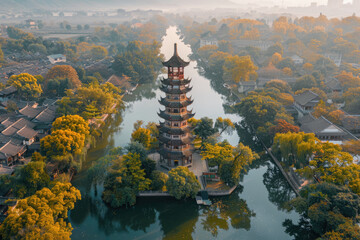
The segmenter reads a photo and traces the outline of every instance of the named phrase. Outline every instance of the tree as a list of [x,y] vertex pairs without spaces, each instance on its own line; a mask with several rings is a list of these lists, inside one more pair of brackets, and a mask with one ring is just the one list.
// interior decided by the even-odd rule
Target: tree
[[136,202],[136,195],[139,191],[143,191],[149,189],[151,182],[151,180],[145,177],[145,171],[141,167],[141,163],[140,158],[138,154],[128,153],[128,154],[118,158],[113,161],[111,167],[110,167],[108,176],[106,178],[104,183],[103,200],[108,203],[113,207],[119,207],[123,205],[134,205]]
[[46,86],[50,79],[68,79],[71,88],[77,88],[81,86],[81,81],[80,81],[76,71],[72,66],[68,65],[56,65],[50,69],[45,78],[45,84]]
[[343,94],[343,97],[345,101],[345,110],[348,112],[357,114],[360,113],[359,107],[360,101],[360,87],[356,87],[358,88],[351,88]]
[[314,232],[317,237],[324,235],[325,239],[338,239],[336,238],[328,238],[330,235],[335,236],[333,232],[337,232],[336,236],[351,235],[355,237],[345,238],[346,239],[358,239],[360,236],[360,232],[358,227],[354,226],[353,222],[358,214],[360,209],[360,197],[352,192],[345,186],[338,186],[327,183],[321,183],[319,184],[315,184],[308,186],[301,190],[300,196],[290,201],[290,207],[294,209],[304,217],[309,219],[311,224],[311,229],[308,230]]
[[308,160],[312,155],[316,148],[316,143],[320,141],[318,140],[313,133],[309,133],[299,132],[298,133],[292,132],[285,133],[280,133],[276,134],[273,142],[272,149],[274,153],[279,155],[284,162],[289,165],[293,165],[294,164],[298,166],[307,164]]
[[18,198],[22,198],[31,195],[35,194],[36,191],[40,190],[45,187],[49,187],[50,183],[50,179],[49,175],[45,172],[45,163],[42,161],[37,161],[35,162],[31,162],[22,168],[16,173],[14,178],[12,182],[14,192]]
[[217,129],[218,129],[220,135],[224,132],[228,133],[226,134],[230,134],[235,130],[235,126],[232,121],[228,118],[222,119],[224,118],[218,117],[216,120],[214,128]]
[[28,46],[28,50],[33,53],[35,53],[46,54],[47,52],[46,47],[42,44],[31,44]]
[[20,96],[24,97],[27,100],[36,98],[40,96],[42,92],[42,90],[41,86],[37,83],[37,79],[33,76],[27,73],[21,73],[23,74],[16,75],[12,75],[9,79],[7,83],[9,85],[16,87],[20,94]]
[[217,167],[219,168],[225,161],[229,161],[233,160],[233,154],[232,156],[233,148],[230,144],[226,143],[222,143],[212,144],[207,143],[206,145],[205,143],[204,149],[201,153],[202,158],[207,160],[208,162],[209,167]]
[[228,81],[237,83],[241,81],[246,81],[255,80],[257,76],[256,70],[259,68],[253,64],[250,56],[240,56],[236,55],[234,56],[228,56],[225,60],[224,66],[223,67],[224,75],[224,79]]
[[83,29],[82,25],[78,24],[77,26],[77,30],[81,31]]
[[85,140],[85,135],[69,130],[55,130],[49,135],[41,139],[40,143],[41,151],[44,155],[48,157],[57,156],[64,156],[68,154],[76,155],[81,153],[83,149]]
[[152,172],[151,177],[152,184],[151,185],[151,189],[153,190],[166,191],[166,183],[168,179],[168,175],[160,171],[156,170]]
[[267,88],[275,88],[279,90],[283,93],[287,93],[291,92],[291,88],[287,82],[283,80],[278,79],[274,79],[266,83],[264,87]]
[[344,142],[343,147],[343,148],[345,151],[355,155],[360,155],[360,141],[358,140],[352,140]]
[[0,68],[2,65],[3,62],[4,64],[4,54],[2,50],[1,45],[0,44]]
[[282,119],[278,119],[277,121],[276,119],[276,125],[275,125],[269,129],[274,135],[277,133],[284,133],[291,132],[296,133],[300,131],[300,128],[297,126],[293,125]]
[[68,24],[65,26],[66,30],[71,30],[72,28],[70,24]]
[[89,24],[85,24],[84,27],[85,30],[89,30],[90,28]]
[[131,137],[131,141],[135,141],[140,143],[144,145],[145,148],[149,149],[150,147],[151,139],[150,130],[145,128],[140,127],[132,133]]
[[84,120],[81,116],[77,115],[66,115],[68,116],[63,116],[58,118],[53,122],[52,126],[53,126],[52,130],[54,131],[59,130],[70,130],[77,133],[87,136],[90,134],[90,128],[88,122]]
[[49,96],[64,96],[67,89],[71,89],[72,88],[70,82],[68,78],[60,79],[62,78],[54,78],[56,79],[51,79],[47,82],[46,89],[46,94]]
[[302,77],[298,79],[297,79],[293,87],[293,91],[302,90],[300,89],[308,88],[312,88],[317,86],[317,83],[315,79],[312,75],[306,75]]
[[213,120],[207,117],[204,117],[195,123],[194,130],[194,132],[197,136],[201,138],[202,142],[202,146],[203,148],[204,144],[210,136],[216,133],[217,131],[213,126]]
[[27,198],[20,200],[14,208],[9,210],[9,213],[7,217],[0,227],[0,235],[2,239],[37,239],[41,240],[50,239],[70,239],[72,228],[71,224],[66,221],[68,212],[69,210],[73,209],[76,201],[81,199],[80,191],[78,190],[69,183],[58,183],[51,189],[44,188],[33,195]]
[[251,150],[248,146],[244,146],[241,142],[235,147],[233,148],[232,155],[232,159],[229,161],[224,161],[220,167],[220,176],[223,181],[227,184],[231,186],[237,185],[240,179],[240,173],[243,169],[244,170],[246,171],[245,167],[251,164],[253,160],[254,160],[259,156]]
[[272,56],[276,53],[281,54],[279,55],[283,55],[283,48],[281,44],[279,43],[276,44],[271,46],[267,49],[266,54],[268,56]]
[[98,60],[102,59],[108,55],[108,52],[106,48],[101,46],[93,46],[91,49],[90,53],[92,57],[93,58],[97,60]]
[[166,183],[166,186],[170,194],[171,195],[175,197],[177,199],[190,198],[194,198],[200,189],[201,188],[199,183],[195,176],[187,167],[179,166],[168,172],[169,177]]

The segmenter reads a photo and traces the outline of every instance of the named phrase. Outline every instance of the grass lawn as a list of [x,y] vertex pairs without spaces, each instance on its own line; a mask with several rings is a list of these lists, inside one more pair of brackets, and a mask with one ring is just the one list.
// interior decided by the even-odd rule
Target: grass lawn
[[211,181],[207,180],[206,182],[207,184],[206,188],[207,190],[218,191],[229,190],[230,188],[230,187],[226,185],[223,181]]

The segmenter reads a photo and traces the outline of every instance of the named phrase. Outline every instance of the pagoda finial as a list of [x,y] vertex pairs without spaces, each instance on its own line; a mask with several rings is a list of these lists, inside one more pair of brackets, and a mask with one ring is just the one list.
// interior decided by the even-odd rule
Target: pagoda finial
[[174,43],[174,55],[178,55],[177,50],[177,43]]

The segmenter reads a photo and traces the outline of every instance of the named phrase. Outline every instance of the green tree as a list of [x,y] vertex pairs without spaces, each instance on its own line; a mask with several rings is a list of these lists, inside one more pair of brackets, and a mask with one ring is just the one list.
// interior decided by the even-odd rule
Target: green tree
[[33,53],[35,53],[46,54],[47,52],[46,48],[43,44],[39,44],[33,43],[35,44],[31,44],[28,46],[28,50]]
[[152,172],[151,177],[152,184],[151,185],[151,189],[153,190],[166,191],[166,183],[168,179],[168,175],[160,171],[156,170]]
[[202,146],[203,146],[209,137],[217,132],[217,130],[212,126],[214,125],[213,120],[207,117],[203,117],[195,123],[194,129],[194,133],[199,137],[201,138],[202,142]]
[[201,188],[199,183],[195,176],[187,167],[180,166],[173,169],[168,172],[169,177],[166,183],[166,186],[170,194],[176,198],[177,199],[190,198],[194,198],[200,189]]
[[99,60],[102,59],[108,55],[108,53],[107,49],[101,46],[93,46],[90,51],[92,58],[97,59],[95,60]]
[[37,79],[33,76],[27,73],[21,73],[23,74],[15,75],[11,76],[8,81],[7,84],[16,87],[19,92],[19,95],[27,100],[36,98],[40,96],[42,92],[42,90],[41,86],[37,83]]
[[298,79],[297,79],[293,87],[293,91],[297,91],[306,88],[312,88],[317,86],[317,83],[315,79],[312,75],[306,75],[302,77]]
[[41,240],[50,239],[70,239],[72,228],[71,224],[66,221],[69,210],[73,209],[76,201],[81,199],[80,191],[78,190],[69,183],[57,183],[52,189],[44,188],[33,195],[27,198],[20,200],[14,208],[9,210],[9,213],[7,217],[0,227],[0,235],[2,239],[37,239]]
[[145,171],[141,167],[141,163],[140,158],[138,154],[128,153],[128,154],[118,158],[113,161],[111,166],[109,169],[109,173],[105,180],[104,185],[103,200],[108,203],[113,207],[119,207],[123,205],[134,205],[136,202],[136,195],[139,191],[143,191],[149,189],[151,182],[151,180],[145,177]]
[[18,198],[22,198],[31,195],[35,194],[36,191],[40,190],[45,187],[49,187],[50,183],[50,179],[49,175],[45,172],[45,163],[41,161],[37,161],[35,162],[31,162],[22,168],[17,172],[13,178],[12,183],[14,192]]

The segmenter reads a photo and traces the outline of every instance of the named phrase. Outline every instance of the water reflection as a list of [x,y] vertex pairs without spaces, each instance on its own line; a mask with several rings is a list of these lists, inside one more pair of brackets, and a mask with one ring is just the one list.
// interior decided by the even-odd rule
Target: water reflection
[[218,198],[212,199],[213,203],[211,206],[205,208],[202,215],[204,218],[201,223],[204,229],[212,234],[212,236],[217,237],[219,229],[228,230],[230,224],[233,229],[241,229],[250,230],[251,226],[251,217],[255,217],[256,215],[254,211],[250,210],[245,200],[241,199],[239,196],[242,190],[242,187],[239,187],[233,194],[228,197]]
[[269,200],[277,206],[279,210],[283,210],[284,208],[284,204],[289,201],[296,196],[294,192],[278,168],[273,164],[268,163],[268,166],[267,171],[264,173],[263,178],[263,182],[265,186],[269,193]]

